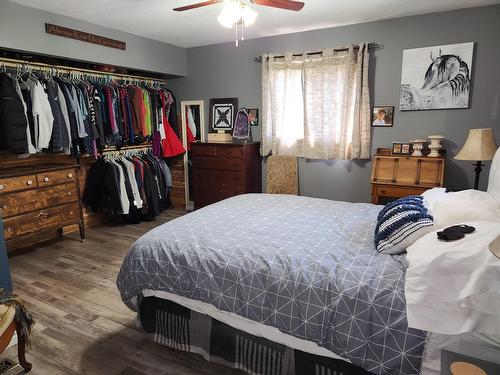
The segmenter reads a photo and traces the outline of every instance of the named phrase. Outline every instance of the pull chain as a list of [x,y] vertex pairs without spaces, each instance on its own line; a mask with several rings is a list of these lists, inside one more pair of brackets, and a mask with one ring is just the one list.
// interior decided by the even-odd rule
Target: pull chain
[[236,36],[235,41],[235,46],[238,47],[239,47],[238,32],[238,22],[236,22],[235,25]]

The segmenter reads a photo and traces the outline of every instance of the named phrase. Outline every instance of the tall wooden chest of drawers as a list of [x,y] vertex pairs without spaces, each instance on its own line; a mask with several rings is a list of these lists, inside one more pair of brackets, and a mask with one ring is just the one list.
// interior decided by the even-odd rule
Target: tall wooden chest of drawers
[[247,193],[260,193],[262,189],[261,176],[262,172],[261,159],[259,152],[260,143],[243,144],[223,143],[193,143],[192,148],[194,205],[196,209],[236,195]]
[[40,237],[44,233],[58,230],[61,234],[63,227],[75,224],[79,225],[81,240],[85,237],[78,180],[78,165],[67,164],[59,166],[18,167],[11,169],[4,169],[0,171],[0,214],[3,220],[4,234],[8,249],[11,250],[38,242]]

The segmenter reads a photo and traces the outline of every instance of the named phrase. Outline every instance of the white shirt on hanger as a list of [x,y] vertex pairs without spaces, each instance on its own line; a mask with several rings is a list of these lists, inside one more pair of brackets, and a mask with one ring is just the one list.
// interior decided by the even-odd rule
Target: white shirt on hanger
[[142,208],[143,207],[143,203],[140,195],[135,174],[135,167],[130,161],[125,158],[120,159],[125,165],[127,169],[133,193],[135,206],[138,208]]
[[30,88],[30,92],[32,103],[32,110],[35,126],[35,147],[37,151],[42,151],[42,149],[50,147],[49,146],[52,133],[54,119],[48,98],[43,87],[39,82],[29,78],[26,83]]
[[112,160],[113,161],[109,161],[112,163],[118,168],[119,172],[119,180],[120,194],[120,198],[122,209],[122,213],[124,214],[128,214],[130,210],[130,204],[126,190],[125,183],[125,176],[122,168],[119,164]]

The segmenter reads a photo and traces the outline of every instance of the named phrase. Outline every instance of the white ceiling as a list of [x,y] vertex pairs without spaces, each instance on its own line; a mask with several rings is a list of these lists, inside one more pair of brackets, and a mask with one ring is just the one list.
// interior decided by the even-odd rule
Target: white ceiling
[[[222,8],[221,4],[214,5],[184,12],[173,12],[172,8],[199,2],[203,0],[33,0],[10,0],[17,3],[72,17],[103,26],[184,47],[190,47],[228,42],[234,40],[234,30],[223,28],[216,19]],[[304,0],[305,6],[301,12],[294,12],[266,7],[251,5],[259,14],[256,23],[245,30],[245,38],[249,39],[331,27],[405,16],[500,3],[500,0]]]

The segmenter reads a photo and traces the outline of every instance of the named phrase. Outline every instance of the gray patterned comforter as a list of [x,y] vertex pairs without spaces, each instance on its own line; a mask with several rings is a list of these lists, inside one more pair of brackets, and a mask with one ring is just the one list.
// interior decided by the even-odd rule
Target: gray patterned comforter
[[137,240],[123,262],[117,282],[123,300],[129,308],[136,310],[137,296],[145,289],[164,291],[212,304],[221,310],[228,311],[259,322],[276,327],[285,333],[314,342],[324,347],[375,374],[418,374],[425,340],[425,333],[407,327],[404,291],[404,270],[397,257],[377,253],[374,248],[373,235],[379,207],[371,204],[337,202],[329,200],[283,195],[250,194],[234,197],[194,212],[159,226]]

